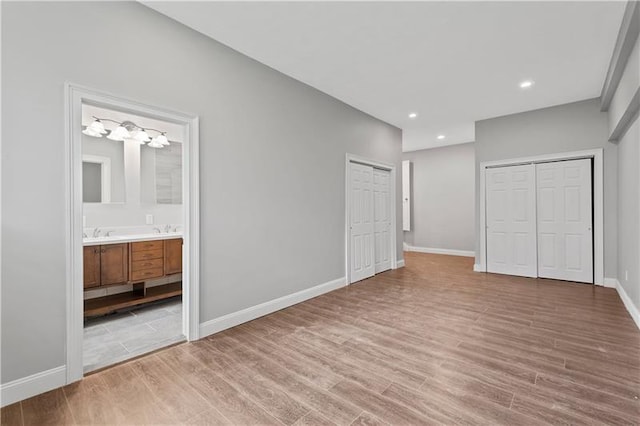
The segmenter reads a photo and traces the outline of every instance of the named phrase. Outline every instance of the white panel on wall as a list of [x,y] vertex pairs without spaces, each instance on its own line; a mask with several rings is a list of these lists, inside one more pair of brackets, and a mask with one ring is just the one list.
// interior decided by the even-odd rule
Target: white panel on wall
[[411,172],[410,174],[411,163],[408,159],[402,162],[402,189],[403,211],[403,231],[411,231],[410,221],[411,223],[411,179],[410,181]]

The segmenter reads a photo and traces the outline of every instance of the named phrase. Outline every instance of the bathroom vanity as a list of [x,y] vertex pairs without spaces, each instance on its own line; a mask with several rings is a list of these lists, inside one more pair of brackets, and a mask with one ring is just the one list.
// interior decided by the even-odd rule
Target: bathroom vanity
[[102,287],[131,284],[132,291],[84,300],[84,317],[102,315],[120,309],[176,296],[182,294],[182,281],[147,288],[148,281],[182,273],[182,247],[183,241],[180,234],[174,233],[141,235],[127,235],[85,239],[83,244],[84,290],[93,290]]

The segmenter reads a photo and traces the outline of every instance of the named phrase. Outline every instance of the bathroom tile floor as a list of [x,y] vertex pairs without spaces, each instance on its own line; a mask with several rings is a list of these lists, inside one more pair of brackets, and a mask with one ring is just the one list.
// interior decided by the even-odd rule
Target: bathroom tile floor
[[155,350],[181,341],[185,340],[182,330],[182,307],[181,296],[134,309],[96,318],[86,320],[84,328],[83,356],[84,372],[90,372]]

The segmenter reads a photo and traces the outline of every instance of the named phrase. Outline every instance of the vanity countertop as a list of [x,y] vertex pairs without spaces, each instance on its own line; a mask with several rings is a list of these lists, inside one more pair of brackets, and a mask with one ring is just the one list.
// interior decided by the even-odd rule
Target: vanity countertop
[[120,235],[112,235],[107,237],[87,238],[83,238],[83,245],[88,246],[112,244],[133,242],[140,241],[162,240],[169,239],[182,238],[182,232],[170,232],[168,233],[150,233],[142,234]]

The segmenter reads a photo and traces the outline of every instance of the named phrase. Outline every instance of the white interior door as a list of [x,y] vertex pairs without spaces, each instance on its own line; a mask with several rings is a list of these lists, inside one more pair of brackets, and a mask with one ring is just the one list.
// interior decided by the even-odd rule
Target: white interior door
[[374,201],[373,205],[374,229],[375,274],[381,272],[391,269],[391,227],[390,172],[386,170],[373,169],[373,185]]
[[538,277],[593,283],[593,255],[591,159],[586,159],[536,164],[537,188],[537,224],[538,246]]
[[533,277],[537,277],[536,216],[535,168],[533,164],[493,168],[486,169],[486,236],[487,272]]
[[354,163],[350,163],[350,255],[350,282],[355,282],[369,277],[375,274],[374,258],[375,254],[374,244],[373,199],[373,167]]

